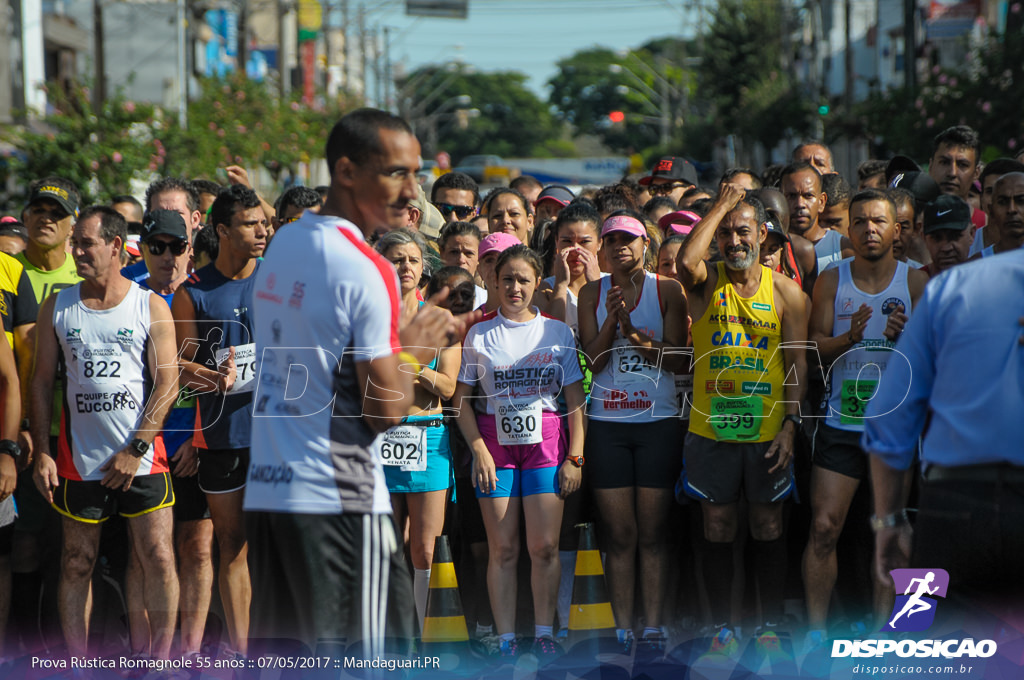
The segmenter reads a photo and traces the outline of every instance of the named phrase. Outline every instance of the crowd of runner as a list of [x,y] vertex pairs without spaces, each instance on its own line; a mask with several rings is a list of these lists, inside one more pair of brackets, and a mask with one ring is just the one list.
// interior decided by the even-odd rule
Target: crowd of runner
[[[802,143],[785,163],[761,169],[731,168],[711,179],[683,157],[662,157],[643,175],[577,191],[523,177],[485,193],[470,176],[449,171],[423,190],[418,181],[419,145],[403,121],[383,112],[362,109],[341,119],[325,145],[331,185],[289,188],[272,203],[254,191],[242,167],[227,168],[228,185],[165,176],[151,183],[141,202],[127,195],[83,207],[76,185],[58,176],[33,179],[24,211],[0,222],[0,265],[5,338],[0,347],[0,651],[8,660],[28,654],[246,658],[250,640],[289,639],[315,649],[326,641],[382,655],[384,639],[414,641],[425,620],[436,536],[449,537],[469,630],[494,656],[558,657],[567,643],[579,524],[594,523],[621,652],[657,655],[684,639],[706,638],[708,658],[731,658],[750,636],[768,653],[877,630],[890,616],[894,595],[884,567],[908,564],[893,552],[875,560],[875,542],[899,538],[931,469],[940,482],[962,461],[920,466],[920,440],[937,427],[963,452],[974,442],[933,405],[901,337],[923,307],[934,325],[932,293],[949,297],[953,269],[1009,262],[1024,244],[1024,165],[1019,157],[981,163],[978,134],[963,125],[938,134],[925,169],[907,157],[862,162],[856,177],[842,178],[825,143]],[[997,454],[985,483],[1019,483],[1016,453]],[[1011,380],[1022,361],[1017,343],[1004,364]]]

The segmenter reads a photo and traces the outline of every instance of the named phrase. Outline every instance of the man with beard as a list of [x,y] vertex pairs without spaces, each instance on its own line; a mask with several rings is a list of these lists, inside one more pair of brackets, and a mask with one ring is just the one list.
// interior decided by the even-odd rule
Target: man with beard
[[[782,597],[786,571],[786,554],[781,505],[793,488],[792,461],[795,434],[800,425],[799,404],[803,397],[806,368],[807,309],[804,294],[795,282],[759,264],[760,247],[767,237],[765,210],[761,202],[734,185],[724,184],[710,213],[695,226],[678,258],[678,275],[686,290],[691,311],[695,369],[693,407],[684,448],[683,490],[702,504],[707,545],[703,569],[716,632],[709,648],[710,658],[733,655],[738,646],[729,618],[733,572],[733,544],[737,533],[740,496],[746,497],[763,621],[757,638],[763,646],[778,645],[775,629],[782,619]],[[724,260],[709,267],[702,258],[714,237]]]
[[[811,500],[812,520],[809,541],[803,557],[803,572],[808,613],[808,645],[820,645],[825,638],[828,610],[837,572],[836,546],[858,485],[867,477],[868,459],[858,442],[864,427],[864,409],[876,390],[905,322],[929,277],[894,258],[891,250],[897,229],[896,205],[890,194],[870,188],[855,195],[850,204],[850,235],[856,256],[821,274],[815,286],[810,321],[810,335],[827,369],[828,380],[822,410],[826,417],[816,423],[812,449]],[[884,614],[891,592],[875,586],[875,611]],[[878,367],[867,380],[863,367],[871,365]],[[868,517],[857,517],[853,521],[865,523]],[[870,555],[862,555],[867,570]]]

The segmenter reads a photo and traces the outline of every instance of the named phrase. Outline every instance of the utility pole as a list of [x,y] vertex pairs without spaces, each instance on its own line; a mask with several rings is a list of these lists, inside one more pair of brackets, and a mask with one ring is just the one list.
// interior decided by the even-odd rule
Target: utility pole
[[381,50],[381,30],[379,26],[372,31],[374,45],[374,67],[375,89],[375,106],[379,108],[385,108],[383,101],[383,84]]
[[341,86],[346,89],[350,86],[350,60],[349,37],[350,39],[349,24],[350,18],[348,0],[341,0],[341,12],[342,34],[343,43],[342,50]]
[[331,74],[330,69],[333,57],[331,35],[331,25],[330,18],[333,6],[332,0],[321,0],[322,14],[323,18],[321,30],[323,37],[324,47],[325,63],[323,84],[325,91],[329,90]]
[[178,102],[178,121],[181,129],[186,130],[188,126],[187,119],[187,83],[188,75],[186,65],[186,13],[185,0],[177,0],[177,65],[179,93]]
[[286,47],[285,32],[285,19],[287,11],[286,0],[278,0],[277,6],[278,10],[278,36],[277,63],[279,78],[279,96],[283,101],[288,93],[288,85],[289,75],[286,68],[285,61],[285,51]]
[[854,61],[854,55],[851,37],[852,0],[844,0],[844,19],[845,37],[844,70],[844,102],[847,115],[851,114],[854,104],[854,88],[855,84]]
[[103,14],[101,0],[93,0],[93,30],[96,71],[93,98],[93,110],[98,117],[102,111],[106,89],[104,34]]
[[365,6],[360,4],[358,10],[359,35],[360,49],[360,70],[361,74],[360,81],[361,90],[364,102],[366,101],[368,93],[367,82],[367,48],[366,19]]
[[238,17],[236,56],[238,70],[243,73],[247,73],[248,49],[247,29],[248,17],[248,2],[239,3]]
[[904,28],[903,32],[904,40],[904,79],[906,88],[912,95],[916,93],[917,85],[916,62],[916,24],[917,4],[916,0],[904,0]]
[[384,41],[384,100],[380,108],[391,111],[393,107],[392,102],[392,89],[393,85],[392,78],[392,66],[390,56],[390,27],[384,25],[383,29]]

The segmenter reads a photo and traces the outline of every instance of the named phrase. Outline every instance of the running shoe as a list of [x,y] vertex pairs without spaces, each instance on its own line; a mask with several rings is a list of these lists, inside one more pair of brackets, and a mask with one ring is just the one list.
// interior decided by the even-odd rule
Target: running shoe
[[483,647],[485,651],[488,655],[495,656],[499,654],[501,641],[498,635],[494,633],[488,633],[479,638],[479,642]]
[[739,648],[739,644],[735,634],[731,629],[725,626],[721,626],[715,634],[712,639],[708,652],[702,655],[701,659],[714,662],[719,662],[731,659],[738,653]]
[[564,654],[564,649],[556,641],[549,637],[538,637],[533,640],[531,651],[542,662],[555,658]]
[[520,652],[520,644],[518,639],[513,639],[511,640],[500,640],[498,652],[498,656],[503,657],[517,657]]

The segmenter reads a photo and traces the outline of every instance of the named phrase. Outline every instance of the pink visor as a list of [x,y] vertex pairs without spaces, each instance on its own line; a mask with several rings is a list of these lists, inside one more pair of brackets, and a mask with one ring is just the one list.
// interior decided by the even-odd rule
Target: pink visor
[[612,232],[625,232],[637,237],[648,238],[647,230],[641,222],[634,218],[624,215],[619,215],[607,219],[604,223],[601,232],[602,238]]
[[660,218],[658,224],[659,228],[667,234],[676,234],[687,235],[702,218],[694,212],[684,210],[668,213]]
[[499,253],[513,246],[521,244],[520,240],[513,235],[503,232],[495,232],[487,235],[481,240],[477,256],[481,258],[488,253],[495,251]]

